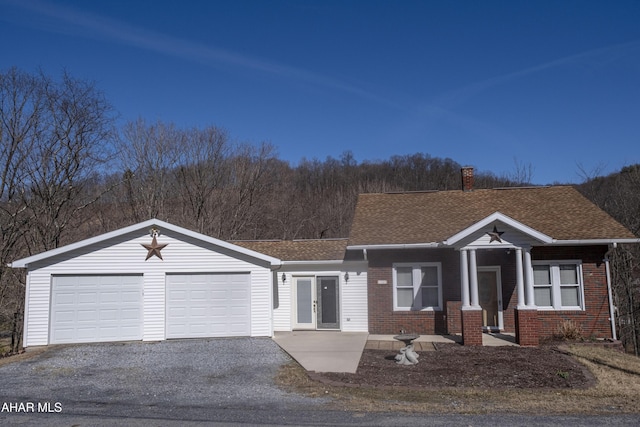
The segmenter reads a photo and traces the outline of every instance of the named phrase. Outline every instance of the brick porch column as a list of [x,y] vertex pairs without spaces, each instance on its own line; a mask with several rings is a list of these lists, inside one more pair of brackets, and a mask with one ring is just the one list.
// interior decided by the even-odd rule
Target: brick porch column
[[469,307],[461,309],[462,319],[462,331],[463,345],[468,346],[483,346],[482,337],[482,312],[481,308]]
[[540,327],[537,310],[536,308],[516,308],[515,313],[516,341],[520,346],[527,347],[534,347],[539,345],[539,327]]

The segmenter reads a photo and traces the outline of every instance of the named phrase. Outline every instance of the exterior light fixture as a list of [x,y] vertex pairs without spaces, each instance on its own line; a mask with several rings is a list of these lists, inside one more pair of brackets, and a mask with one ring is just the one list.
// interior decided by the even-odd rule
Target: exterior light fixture
[[283,283],[283,285],[286,281],[286,274],[284,273],[282,273],[281,279]]
[[346,282],[350,281],[349,280],[349,274],[347,271],[344,276],[345,283]]

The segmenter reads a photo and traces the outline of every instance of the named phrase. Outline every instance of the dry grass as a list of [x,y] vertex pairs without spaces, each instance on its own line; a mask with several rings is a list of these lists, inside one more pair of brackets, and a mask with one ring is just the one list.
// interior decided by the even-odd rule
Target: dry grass
[[297,363],[293,362],[283,368],[276,379],[283,388],[316,397],[327,396],[334,398],[328,405],[334,408],[355,411],[400,411],[411,412],[476,414],[491,413],[574,414],[640,413],[640,359],[611,349],[578,345],[563,348],[592,372],[597,381],[595,386],[585,389],[551,389],[547,390],[515,389],[504,390],[487,388],[439,388],[408,390],[400,388],[381,388],[351,387],[328,385],[313,381]]

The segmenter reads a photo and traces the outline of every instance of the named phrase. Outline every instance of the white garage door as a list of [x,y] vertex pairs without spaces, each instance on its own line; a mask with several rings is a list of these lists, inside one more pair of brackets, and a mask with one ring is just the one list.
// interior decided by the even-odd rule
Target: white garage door
[[189,275],[167,275],[166,286],[167,290],[166,311],[166,338],[224,337],[235,336],[249,336],[251,331],[250,326],[250,274],[191,274]]
[[54,276],[52,287],[50,338],[51,344],[117,341],[142,340],[142,275],[81,275],[79,276]]

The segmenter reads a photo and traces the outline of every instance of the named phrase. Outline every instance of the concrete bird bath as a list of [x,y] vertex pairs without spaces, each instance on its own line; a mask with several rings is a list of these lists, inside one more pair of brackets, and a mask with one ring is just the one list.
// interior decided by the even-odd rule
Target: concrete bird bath
[[395,358],[397,364],[406,365],[410,365],[417,364],[419,355],[414,351],[413,341],[420,336],[416,334],[401,334],[393,337],[393,338],[404,343],[406,346],[400,349],[400,354],[396,355]]

